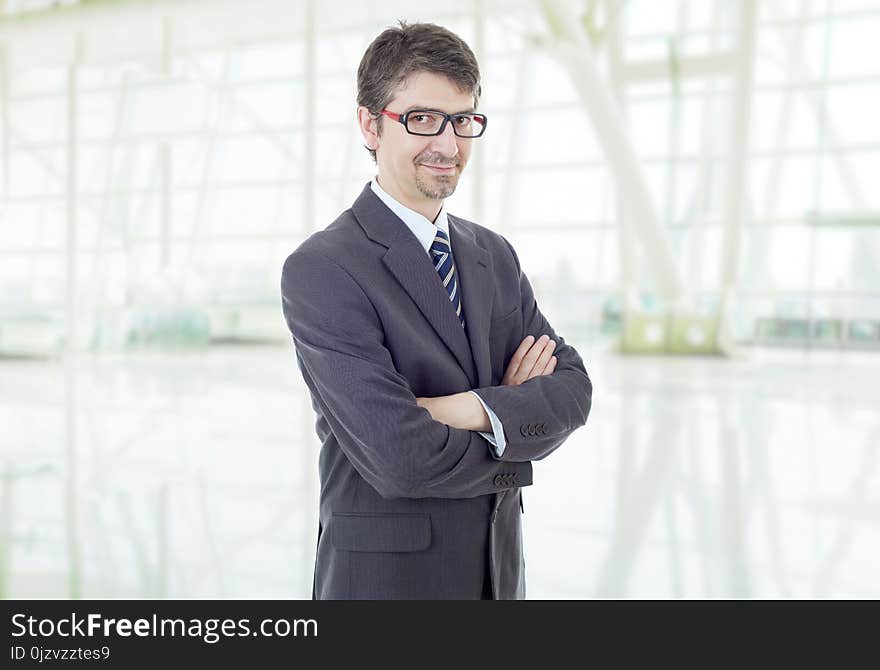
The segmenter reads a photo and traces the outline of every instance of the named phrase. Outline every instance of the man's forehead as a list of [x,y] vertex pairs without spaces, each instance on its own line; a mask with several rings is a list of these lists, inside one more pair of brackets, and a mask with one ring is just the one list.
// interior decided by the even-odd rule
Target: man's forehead
[[410,104],[399,110],[394,111],[401,114],[415,110],[427,110],[445,112],[448,114],[467,113],[474,112],[476,111],[472,105],[469,105],[465,107],[455,108],[450,105],[424,104],[415,104]]
[[428,72],[418,72],[410,75],[398,89],[392,100],[396,107],[405,106],[399,113],[419,108],[424,109],[433,109],[450,113],[469,111],[474,111],[474,98],[472,94],[465,91],[461,91],[455,83],[447,77]]

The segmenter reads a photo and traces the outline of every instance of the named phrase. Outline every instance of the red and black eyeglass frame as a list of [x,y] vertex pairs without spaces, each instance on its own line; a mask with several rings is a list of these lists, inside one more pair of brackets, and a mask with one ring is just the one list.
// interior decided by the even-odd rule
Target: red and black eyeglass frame
[[[425,109],[412,109],[402,114],[398,114],[386,109],[382,109],[379,113],[403,124],[406,130],[410,134],[421,136],[433,136],[442,134],[445,130],[447,123],[452,119],[463,116],[473,116],[481,126],[480,132],[475,135],[459,135],[456,131],[455,123],[453,125],[453,131],[457,136],[470,139],[476,138],[482,136],[485,131],[487,124],[487,117],[483,114],[468,112],[451,114],[447,114],[439,110]],[[408,128],[407,121],[409,116],[417,113],[429,113],[445,117],[437,132],[431,133],[419,133],[413,132]]]

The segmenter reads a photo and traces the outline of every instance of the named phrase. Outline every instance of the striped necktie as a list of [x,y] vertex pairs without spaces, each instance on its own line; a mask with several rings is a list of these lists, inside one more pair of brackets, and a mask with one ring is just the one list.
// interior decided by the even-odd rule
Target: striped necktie
[[448,237],[442,229],[437,228],[437,234],[430,248],[431,254],[434,260],[434,265],[447,292],[463,328],[465,328],[465,319],[462,312],[460,294],[458,287],[457,276]]

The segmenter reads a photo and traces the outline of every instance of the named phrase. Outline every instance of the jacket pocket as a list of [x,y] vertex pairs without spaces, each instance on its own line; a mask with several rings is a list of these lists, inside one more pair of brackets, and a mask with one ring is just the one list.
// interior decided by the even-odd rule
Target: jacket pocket
[[499,323],[511,317],[515,314],[519,313],[520,309],[520,305],[515,305],[512,309],[508,310],[503,313],[499,315],[493,314],[491,318],[491,323],[495,324],[497,322]]
[[431,544],[431,524],[429,515],[419,514],[353,514],[333,513],[328,528],[331,542],[336,549],[357,552],[414,552],[426,550]]

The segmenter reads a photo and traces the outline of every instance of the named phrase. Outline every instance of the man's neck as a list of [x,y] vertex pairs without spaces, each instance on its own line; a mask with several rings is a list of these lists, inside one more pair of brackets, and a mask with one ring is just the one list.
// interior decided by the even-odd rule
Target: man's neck
[[443,206],[443,200],[439,201],[425,198],[414,202],[408,199],[400,192],[395,187],[390,180],[383,180],[378,173],[375,178],[379,186],[389,195],[402,205],[420,214],[433,223],[436,222],[437,217]]

